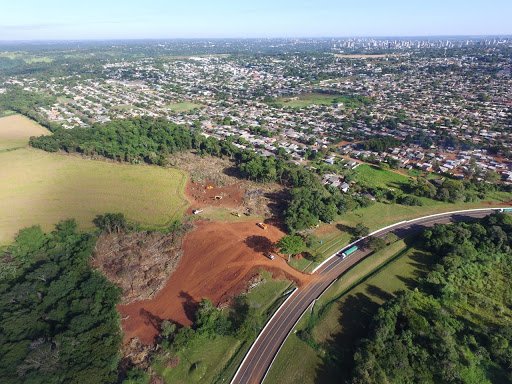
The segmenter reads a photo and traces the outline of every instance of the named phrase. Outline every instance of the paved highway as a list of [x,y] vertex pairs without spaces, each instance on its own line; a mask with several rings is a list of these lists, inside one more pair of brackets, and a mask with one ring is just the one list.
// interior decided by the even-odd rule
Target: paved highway
[[[260,384],[263,380],[281,346],[302,315],[319,296],[341,275],[354,265],[369,255],[371,251],[367,249],[361,249],[344,259],[339,256],[348,247],[345,247],[319,267],[315,273],[316,279],[292,293],[269,321],[251,347],[230,384]],[[382,237],[391,232],[402,238],[419,232],[436,224],[443,224],[460,221],[465,221],[484,217],[496,211],[496,208],[452,212],[424,217],[395,224],[372,233],[371,236]],[[350,245],[357,245],[361,248],[365,237]]]

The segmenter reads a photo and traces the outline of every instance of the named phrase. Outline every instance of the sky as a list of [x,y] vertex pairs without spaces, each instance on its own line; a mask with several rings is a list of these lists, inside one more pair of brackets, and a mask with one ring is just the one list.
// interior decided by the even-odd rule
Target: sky
[[0,0],[2,10],[0,14],[0,40],[67,40],[122,39],[290,37],[410,36],[487,35],[512,35],[512,0],[251,0],[66,0]]

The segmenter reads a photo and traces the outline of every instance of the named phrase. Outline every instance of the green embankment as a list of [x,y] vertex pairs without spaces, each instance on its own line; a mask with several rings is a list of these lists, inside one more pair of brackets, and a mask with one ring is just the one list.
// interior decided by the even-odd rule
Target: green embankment
[[[430,255],[413,247],[407,247],[403,241],[399,241],[369,257],[353,268],[329,288],[315,304],[313,311],[306,314],[285,343],[267,376],[264,384],[312,383],[341,383],[351,367],[352,352],[356,341],[364,334],[373,315],[384,302],[401,290],[413,288],[416,279],[424,274],[434,260]],[[308,331],[310,335],[308,341],[304,341],[305,337],[299,337],[300,332]],[[332,349],[339,351],[332,359],[327,357]]]

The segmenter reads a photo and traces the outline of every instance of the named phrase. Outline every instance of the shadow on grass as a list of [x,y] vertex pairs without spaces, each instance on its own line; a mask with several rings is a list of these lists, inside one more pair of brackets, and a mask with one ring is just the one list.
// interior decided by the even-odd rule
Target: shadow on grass
[[370,295],[374,296],[382,300],[383,301],[387,301],[393,298],[395,296],[375,285],[369,284],[366,289],[366,292]]
[[[380,287],[367,282],[364,293],[349,294],[340,298],[337,305],[339,315],[338,322],[342,327],[341,331],[331,337],[323,346],[322,363],[317,367],[315,383],[339,383],[348,382],[351,376],[354,365],[354,354],[363,339],[369,336],[368,334],[372,320],[380,306],[375,300],[379,299],[386,302],[395,297],[401,289],[394,292],[387,292]],[[414,266],[413,277],[397,276],[398,275],[389,276],[390,279],[396,279],[404,282],[407,288],[411,290],[416,288],[419,284],[418,279],[425,276],[437,261],[436,257],[424,252],[418,251],[409,256],[409,263]],[[385,267],[377,273],[383,273]],[[416,247],[419,244],[416,238]]]
[[326,352],[321,365],[317,368],[315,382],[320,384],[329,383],[341,383],[346,381],[350,376],[353,366],[353,357],[359,340],[367,335],[371,321],[380,306],[367,295],[362,293],[358,293],[353,295],[349,295],[342,303],[339,308],[340,315],[339,322],[343,327],[341,332],[335,335],[327,342],[323,346]]

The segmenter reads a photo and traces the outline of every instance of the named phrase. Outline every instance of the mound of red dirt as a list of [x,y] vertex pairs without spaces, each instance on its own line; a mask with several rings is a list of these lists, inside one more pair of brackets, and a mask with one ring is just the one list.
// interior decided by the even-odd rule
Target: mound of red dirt
[[239,207],[242,203],[246,190],[242,183],[237,183],[224,186],[219,186],[212,183],[198,183],[190,182],[187,183],[186,192],[187,197],[191,204],[188,214],[190,213],[195,209],[200,209],[206,206],[233,208]]
[[198,303],[204,298],[210,299],[217,305],[244,290],[249,280],[257,274],[260,268],[270,270],[274,276],[290,279],[301,285],[309,281],[310,277],[299,272],[289,266],[284,259],[278,257],[272,261],[262,254],[270,249],[272,244],[284,235],[282,231],[271,225],[265,230],[258,227],[255,221],[239,223],[200,222],[195,229],[186,235],[183,243],[184,253],[175,272],[171,275],[164,288],[151,299],[118,306],[122,319],[125,342],[137,336],[142,343],[151,344],[157,334],[160,322],[165,318],[184,325],[190,325]]

